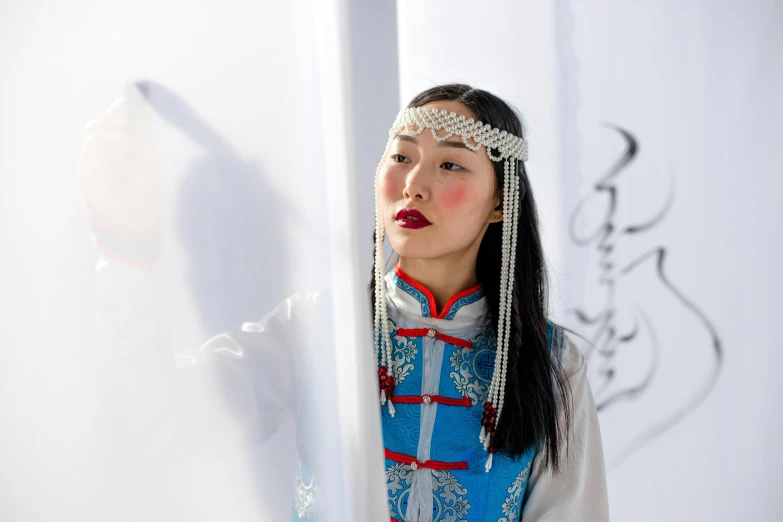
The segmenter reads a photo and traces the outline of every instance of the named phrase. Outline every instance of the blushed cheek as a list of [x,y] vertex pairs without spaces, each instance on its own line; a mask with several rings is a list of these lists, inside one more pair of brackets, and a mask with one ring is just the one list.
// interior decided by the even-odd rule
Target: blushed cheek
[[466,207],[472,206],[474,197],[467,187],[457,185],[445,189],[442,194],[442,203],[444,207],[450,211],[458,211]]
[[387,172],[379,172],[378,184],[380,196],[384,201],[395,201],[402,197],[403,188],[403,180],[398,177],[394,176]]

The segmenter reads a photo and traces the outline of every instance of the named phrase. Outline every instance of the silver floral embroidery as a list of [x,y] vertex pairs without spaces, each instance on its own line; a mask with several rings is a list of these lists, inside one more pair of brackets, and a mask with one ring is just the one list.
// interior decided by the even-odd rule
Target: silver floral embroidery
[[527,463],[527,465],[519,474],[508,489],[509,496],[506,499],[502,507],[503,516],[497,522],[514,522],[519,520],[521,504],[521,498],[527,483],[529,473],[532,461]]
[[390,513],[398,515],[400,518],[403,516],[402,509],[403,500],[410,488],[413,477],[413,473],[410,468],[399,463],[395,463],[386,469],[387,490],[387,495]]
[[467,489],[459,482],[457,478],[448,471],[443,471],[433,470],[433,496],[435,505],[433,515],[433,520],[448,522],[453,522],[466,520],[470,506],[466,497],[467,493]]
[[403,382],[413,369],[414,365],[412,363],[418,353],[417,344],[412,339],[397,334],[397,325],[389,318],[389,331],[391,332],[392,348],[392,367],[397,384]]
[[296,469],[294,499],[294,508],[299,519],[303,519],[310,518],[315,512],[314,505],[317,497],[318,487],[311,473],[304,469],[301,457],[297,451],[296,460],[297,464]]
[[453,371],[449,374],[456,386],[457,392],[470,398],[472,404],[476,405],[486,401],[490,384],[496,349],[496,339],[492,331],[488,331],[487,334],[482,333],[471,340],[473,348],[455,349],[450,358],[450,363]]

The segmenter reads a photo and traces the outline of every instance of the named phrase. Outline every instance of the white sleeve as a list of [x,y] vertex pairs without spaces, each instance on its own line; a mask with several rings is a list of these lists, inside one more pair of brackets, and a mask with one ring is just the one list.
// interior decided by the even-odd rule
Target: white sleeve
[[[213,337],[196,350],[183,350],[175,355],[176,373],[181,375],[173,380],[187,396],[176,401],[181,418],[184,409],[186,419],[195,419],[211,424],[219,413],[227,414],[242,426],[241,437],[253,443],[266,441],[290,417],[296,418],[301,407],[305,386],[302,367],[306,365],[301,352],[308,336],[312,337],[322,317],[320,293],[295,294],[285,299],[259,321],[243,323],[240,329],[224,332]],[[213,419],[204,415],[205,407],[203,399],[208,388],[212,390],[211,397],[219,400],[211,410]],[[198,386],[185,386],[187,376],[193,376]],[[203,424],[196,432],[207,431]]]
[[609,520],[609,514],[605,467],[599,422],[593,397],[587,377],[585,358],[575,345],[566,336],[563,348],[561,362],[571,390],[572,406],[571,432],[568,447],[568,460],[563,462],[562,470],[554,476],[550,469],[543,470],[540,455],[535,459],[526,491],[526,501],[522,516],[523,522],[563,522],[568,521],[603,522]]
[[167,451],[174,447],[179,452],[229,452],[267,440],[290,418],[297,416],[302,396],[300,342],[316,330],[321,310],[318,293],[298,294],[287,298],[260,320],[239,325],[237,329],[218,334],[201,344],[180,349],[171,345],[160,305],[158,270],[143,270],[112,260],[102,260],[95,277],[96,313],[95,341],[100,385],[98,391],[99,421],[111,430],[104,435],[107,440],[129,440],[129,445]]

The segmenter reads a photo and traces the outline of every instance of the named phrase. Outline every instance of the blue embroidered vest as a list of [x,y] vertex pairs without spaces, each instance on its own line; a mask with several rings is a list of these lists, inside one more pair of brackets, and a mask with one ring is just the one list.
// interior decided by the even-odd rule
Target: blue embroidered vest
[[[484,471],[488,455],[479,439],[483,409],[494,368],[496,345],[494,325],[488,324],[487,300],[480,285],[459,293],[450,299],[438,314],[434,298],[428,289],[397,268],[386,275],[387,304],[395,380],[394,399],[395,417],[391,417],[386,407],[380,407],[385,458],[388,506],[392,521],[426,522],[433,521],[507,522],[520,520],[528,481],[536,452],[532,446],[517,460],[495,452],[491,471]],[[313,489],[313,477],[307,464],[299,460],[292,520],[319,520],[317,487]],[[548,349],[559,355],[563,342],[563,329],[547,324]]]
[[[516,461],[500,453],[494,455],[491,471],[484,471],[488,455],[479,439],[483,411],[494,367],[496,340],[493,326],[488,324],[486,299],[480,286],[462,292],[447,302],[438,315],[433,297],[428,290],[397,268],[386,276],[388,296],[389,330],[391,336],[396,387],[394,391],[396,415],[392,418],[384,406],[381,410],[389,511],[393,520],[438,521],[504,522],[518,520],[522,511],[527,483],[536,452],[533,446]],[[562,343],[562,330],[549,324],[547,330],[550,352],[554,343]]]

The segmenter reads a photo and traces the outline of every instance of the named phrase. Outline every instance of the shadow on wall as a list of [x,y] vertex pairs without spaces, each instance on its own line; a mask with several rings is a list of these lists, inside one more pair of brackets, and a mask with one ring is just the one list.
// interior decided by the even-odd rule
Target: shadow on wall
[[[96,441],[97,475],[105,508],[112,512],[117,504],[126,506],[132,493],[136,505],[123,514],[130,521],[154,505],[163,514],[181,515],[186,508],[192,517],[210,506],[210,494],[233,495],[231,481],[220,481],[220,476],[241,476],[242,470],[250,471],[253,509],[258,513],[270,513],[270,497],[261,493],[293,490],[293,456],[280,449],[294,449],[289,439],[233,457],[227,472],[226,462],[212,459],[197,461],[185,484],[167,484],[165,472],[171,434],[167,431],[183,406],[201,410],[202,395],[185,396],[186,405],[172,403],[169,387],[186,383],[174,376],[174,352],[199,346],[173,346],[179,337],[169,330],[177,326],[165,315],[165,272],[159,269],[161,188],[164,175],[152,130],[153,113],[201,148],[199,157],[189,164],[174,201],[174,231],[185,252],[188,286],[203,337],[241,328],[242,323],[259,320],[279,303],[287,279],[286,238],[280,223],[286,223],[286,210],[255,165],[243,159],[176,92],[153,82],[133,83],[105,114],[88,124],[78,168],[95,243],[107,261],[100,262],[95,272],[97,388]],[[180,493],[198,498],[184,507],[175,496]],[[230,386],[222,386],[223,400],[231,403]],[[270,467],[282,471],[274,478],[267,471]],[[183,423],[179,432],[187,431],[188,423]],[[204,447],[207,456],[214,448]]]
[[206,124],[188,104],[172,91],[158,84],[145,82],[138,84],[148,101],[161,117],[203,148],[203,156],[191,162],[180,189],[175,208],[176,232],[186,252],[190,266],[189,283],[205,333],[211,335],[234,328],[245,321],[258,319],[281,299],[286,279],[286,238],[281,224],[286,211],[281,200],[264,180],[257,166],[241,158],[224,139]]

